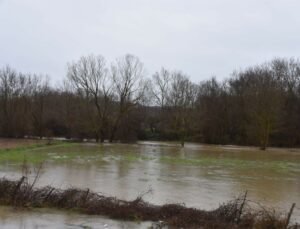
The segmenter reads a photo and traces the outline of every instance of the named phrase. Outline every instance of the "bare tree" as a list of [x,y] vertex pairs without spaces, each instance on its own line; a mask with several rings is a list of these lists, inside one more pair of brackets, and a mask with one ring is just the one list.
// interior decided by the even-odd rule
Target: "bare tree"
[[[210,80],[206,80],[199,83],[199,90],[197,96],[197,101],[196,105],[197,113],[197,120],[196,125],[198,125],[199,133],[199,140],[203,141],[207,143],[219,143],[224,144],[228,143],[229,139],[229,135],[231,134],[229,127],[228,99],[227,84],[218,82],[214,76]],[[232,125],[239,123],[239,119],[234,119]],[[236,110],[232,112],[237,115],[237,116],[241,114]]]
[[169,92],[167,98],[167,105],[172,111],[173,122],[172,126],[174,130],[178,133],[179,137],[182,147],[184,146],[188,131],[191,126],[191,122],[193,118],[192,113],[193,115],[193,107],[194,109],[197,93],[197,86],[191,82],[187,76],[180,72],[173,72],[171,78],[171,82]]
[[34,131],[35,135],[39,136],[41,139],[45,134],[45,119],[47,103],[48,95],[50,92],[49,82],[49,78],[46,76],[46,77],[34,75],[32,81],[32,106],[31,110],[32,114],[32,124]]
[[162,108],[164,108],[167,102],[168,90],[169,92],[170,87],[170,83],[171,75],[169,71],[163,68],[162,68],[160,72],[157,72],[153,75],[152,80],[153,84],[152,85],[152,92],[155,99],[155,104],[156,104]]
[[97,142],[100,139],[103,143],[105,136],[109,112],[109,106],[111,101],[112,93],[112,85],[110,80],[108,77],[108,72],[105,61],[104,57],[100,56],[95,56],[91,55],[87,57],[81,57],[79,61],[68,65],[68,77],[78,90],[82,92],[86,97],[92,101],[96,108],[97,113],[96,122],[94,126],[93,126]]
[[277,132],[277,143],[279,140],[281,144],[296,145],[300,143],[300,131],[299,133],[300,125],[300,64],[300,60],[292,58],[288,59],[276,58],[270,63],[270,67],[273,74],[280,87],[281,93],[282,106],[280,110],[280,115],[279,129]]
[[51,86],[44,76],[20,73],[8,66],[0,69],[0,136],[9,137],[22,137],[33,134],[41,137],[46,135],[63,136],[70,138],[96,138],[98,142],[107,139],[111,141],[118,140],[152,139],[167,140],[180,140],[183,147],[185,141],[189,140],[215,144],[229,144],[256,145],[264,149],[269,145],[286,146],[300,146],[300,61],[296,59],[283,59],[277,58],[265,64],[238,71],[228,79],[221,82],[214,78],[197,84],[192,83],[186,75],[181,72],[172,72],[163,68],[154,74],[151,80],[152,87],[149,87],[149,79],[145,78],[143,65],[137,57],[130,55],[117,59],[108,70],[103,56],[85,56],[68,65],[68,84],[60,88]]
[[140,60],[136,57],[129,54],[125,56],[116,60],[116,62],[112,64],[111,70],[113,83],[114,94],[116,99],[117,109],[114,116],[111,116],[112,120],[112,124],[110,136],[110,143],[114,140],[116,132],[118,128],[123,117],[126,115],[136,106],[143,100],[145,92],[147,88],[147,84],[144,78],[144,69],[143,65]]
[[18,73],[14,70],[8,66],[0,71],[0,96],[2,111],[0,115],[1,121],[1,125],[4,136],[19,137],[23,137],[28,131],[30,123],[28,122],[30,110],[30,94],[32,89],[32,85],[33,81],[32,76]]
[[274,130],[275,130],[278,119],[278,112],[281,106],[281,96],[279,84],[274,75],[270,69],[268,65],[261,65],[246,70],[237,74],[235,79],[234,84],[242,88],[242,93],[241,97],[245,105],[245,109],[248,116],[248,127],[249,137],[253,137],[257,139],[259,145],[262,150],[265,150],[269,143],[269,139]]
[[14,93],[16,83],[17,79],[17,72],[12,69],[8,66],[7,66],[0,71],[0,85],[1,105],[1,117],[0,122],[1,120],[1,125],[2,133],[9,134],[9,127],[11,124],[10,100],[11,100]]

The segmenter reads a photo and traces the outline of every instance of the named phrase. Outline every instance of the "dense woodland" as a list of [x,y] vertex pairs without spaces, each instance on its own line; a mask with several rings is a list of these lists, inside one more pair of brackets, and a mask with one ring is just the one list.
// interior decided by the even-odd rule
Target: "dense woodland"
[[104,57],[90,55],[68,64],[67,76],[63,84],[58,87],[50,86],[48,77],[44,75],[26,74],[20,73],[8,66],[0,68],[0,136],[18,138],[29,136],[40,137],[63,137],[80,140],[87,139],[95,139],[100,142],[106,141],[165,140],[173,140],[180,141],[183,146],[185,141],[191,141],[214,144],[225,144],[254,145],[264,149],[268,146],[280,146],[291,147],[300,146],[300,61],[295,59],[275,59],[270,62],[236,71],[224,81],[219,81],[214,78],[200,82],[192,82],[187,75],[180,71],[173,71],[162,68],[151,77],[146,77],[143,64],[136,56],[127,55],[110,64],[106,63]]

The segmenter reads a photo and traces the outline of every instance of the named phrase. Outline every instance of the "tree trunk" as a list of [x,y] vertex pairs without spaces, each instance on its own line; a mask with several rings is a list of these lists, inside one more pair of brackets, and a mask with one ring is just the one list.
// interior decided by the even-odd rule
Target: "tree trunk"
[[260,149],[262,150],[266,150],[267,147],[269,142],[269,136],[271,131],[271,127],[270,122],[268,119],[265,124],[266,124],[263,130],[263,133],[261,139],[261,144]]
[[100,139],[101,143],[103,143],[105,139],[105,136],[104,131],[100,131]]
[[115,133],[114,132],[116,131],[113,131],[110,136],[109,141],[111,143],[112,143],[114,139],[114,135]]
[[97,143],[99,143],[99,134],[97,132],[95,138]]

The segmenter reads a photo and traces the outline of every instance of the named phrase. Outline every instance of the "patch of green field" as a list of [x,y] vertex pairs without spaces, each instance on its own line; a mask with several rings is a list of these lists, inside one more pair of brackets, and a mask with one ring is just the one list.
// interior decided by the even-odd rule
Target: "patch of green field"
[[156,159],[154,157],[142,156],[134,154],[124,154],[126,155],[122,155],[121,159],[123,160],[130,161],[137,161],[148,160],[152,160]]
[[88,163],[108,163],[112,161],[140,162],[145,161],[152,161],[155,163],[159,163],[208,167],[220,167],[220,168],[253,170],[258,169],[265,169],[273,171],[300,172],[299,164],[297,161],[261,160],[254,160],[232,157],[222,157],[203,155],[196,158],[178,157],[172,155],[164,156],[157,154],[146,155],[148,153],[140,153],[139,150],[127,150],[119,145],[107,147],[102,145],[91,145],[79,143],[74,143],[57,141],[50,145],[42,144],[31,145],[26,147],[20,147],[8,149],[0,149],[0,162],[7,162],[22,163],[25,158],[27,162],[34,164],[46,161],[56,163],[62,163],[69,162],[81,164]]
[[26,159],[28,162],[33,163],[39,163],[45,161],[49,158],[49,154],[40,152],[46,149],[48,150],[53,149],[59,147],[69,147],[74,145],[76,143],[60,142],[56,142],[52,143],[51,145],[43,144],[36,144],[25,147],[19,147],[7,149],[0,149],[0,162],[10,161],[11,162],[21,163],[22,162]]
[[297,162],[285,161],[269,161],[261,160],[263,161],[257,160],[245,160],[233,158],[230,158],[206,157],[195,159],[168,157],[165,156],[160,158],[160,161],[164,163],[180,164],[184,165],[205,166],[227,167],[227,168],[250,169],[255,169],[259,168],[276,170],[287,171],[296,170],[300,170],[299,165]]

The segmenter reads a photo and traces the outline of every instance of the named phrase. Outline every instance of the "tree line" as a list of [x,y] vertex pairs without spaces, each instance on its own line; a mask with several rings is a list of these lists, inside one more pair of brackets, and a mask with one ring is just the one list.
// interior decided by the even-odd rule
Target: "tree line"
[[136,56],[126,55],[109,64],[103,56],[82,56],[78,61],[68,63],[67,75],[63,83],[57,87],[50,86],[49,77],[42,75],[20,73],[8,66],[0,68],[0,137],[22,138],[26,136],[45,137],[64,137],[70,139],[94,139],[98,142],[111,141],[160,140],[169,140],[180,141],[183,147],[185,141],[192,141],[213,144],[223,144],[254,145],[264,149],[268,146],[281,146],[294,147],[300,145],[300,61],[294,58],[289,59],[277,58],[265,63],[236,71],[226,79],[219,81],[215,78],[195,83],[191,81],[187,75],[180,71],[174,71],[163,68],[155,73],[152,77],[146,77],[143,63]]

